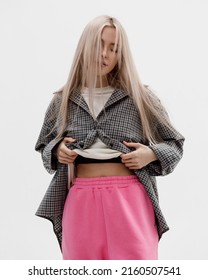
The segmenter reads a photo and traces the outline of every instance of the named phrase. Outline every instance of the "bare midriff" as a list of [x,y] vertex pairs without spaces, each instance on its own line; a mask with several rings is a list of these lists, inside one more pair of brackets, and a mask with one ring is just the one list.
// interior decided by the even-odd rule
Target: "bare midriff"
[[120,163],[92,163],[88,164],[78,164],[76,167],[76,177],[83,178],[99,177],[116,176],[125,176],[134,175],[134,172],[126,167],[125,166],[124,164]]

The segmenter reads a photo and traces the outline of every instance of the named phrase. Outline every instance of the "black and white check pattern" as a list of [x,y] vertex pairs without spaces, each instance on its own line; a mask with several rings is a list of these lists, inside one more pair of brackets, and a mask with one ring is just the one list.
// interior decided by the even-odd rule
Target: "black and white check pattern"
[[[61,247],[62,228],[61,224],[63,209],[68,190],[68,178],[67,165],[59,163],[53,155],[53,148],[66,136],[74,138],[78,141],[67,145],[71,149],[84,149],[90,147],[98,136],[109,148],[126,153],[132,151],[124,145],[123,141],[148,144],[143,137],[141,123],[139,114],[131,98],[122,90],[116,89],[111,96],[105,105],[104,110],[102,110],[95,120],[91,115],[88,106],[78,90],[70,97],[68,125],[66,130],[60,139],[55,139],[57,132],[56,128],[50,133],[56,122],[61,99],[61,93],[56,93],[47,110],[41,131],[35,147],[36,151],[40,151],[42,155],[43,163],[47,171],[52,174],[56,172],[43,199],[35,215],[49,219],[53,224],[55,233]],[[150,146],[157,156],[158,160],[141,169],[135,170],[135,173],[144,185],[154,207],[159,238],[169,229],[159,205],[157,188],[155,176],[166,175],[173,171],[183,154],[183,147],[184,137],[177,131],[173,132],[166,127],[161,126],[159,123],[154,124],[164,142]]]

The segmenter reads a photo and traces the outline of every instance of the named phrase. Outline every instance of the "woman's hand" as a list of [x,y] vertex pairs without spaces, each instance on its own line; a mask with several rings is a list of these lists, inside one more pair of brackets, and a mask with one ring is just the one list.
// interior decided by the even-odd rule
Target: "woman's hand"
[[124,141],[123,143],[128,147],[135,148],[135,151],[129,152],[131,153],[123,154],[121,155],[122,163],[124,163],[127,168],[132,169],[140,169],[147,165],[151,162],[157,160],[157,158],[155,154],[148,146],[138,143],[126,142]]
[[68,164],[73,163],[76,157],[77,157],[77,153],[76,153],[72,150],[66,147],[66,143],[71,143],[76,142],[76,139],[71,138],[69,137],[65,137],[62,141],[58,146],[56,150],[55,154],[59,162],[64,164]]

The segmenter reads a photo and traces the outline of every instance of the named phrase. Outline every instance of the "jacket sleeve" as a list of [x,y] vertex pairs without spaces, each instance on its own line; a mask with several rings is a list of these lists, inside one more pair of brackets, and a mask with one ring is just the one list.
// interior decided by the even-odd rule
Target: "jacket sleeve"
[[[154,176],[166,175],[172,172],[175,168],[182,157],[183,153],[183,149],[184,137],[178,133],[173,137],[167,138],[163,136],[163,142],[156,144],[151,145],[149,146],[153,151],[157,157],[158,160],[155,161],[151,163],[146,167],[149,174],[149,175]],[[167,135],[167,131],[166,130],[165,135]]]
[[56,158],[53,154],[53,150],[56,145],[60,142],[62,141],[63,137],[61,138],[56,138],[57,134],[57,130],[55,126],[56,125],[58,113],[61,101],[61,97],[57,92],[54,96],[47,109],[42,127],[37,141],[35,146],[35,150],[41,153],[43,164],[46,169],[50,174],[54,173],[57,169],[57,164],[58,162]]
[[[170,129],[169,127],[165,126],[160,123],[156,121],[155,126],[159,135],[161,139],[160,143],[148,145],[153,151],[157,157],[158,160],[152,162],[146,166],[147,172],[148,170],[149,175],[154,176],[166,175],[172,172],[175,168],[182,157],[183,155],[183,145],[185,138],[175,129]],[[162,114],[169,120],[168,114],[164,108],[161,104],[159,99],[158,98],[157,106],[159,106],[158,110],[162,110]]]

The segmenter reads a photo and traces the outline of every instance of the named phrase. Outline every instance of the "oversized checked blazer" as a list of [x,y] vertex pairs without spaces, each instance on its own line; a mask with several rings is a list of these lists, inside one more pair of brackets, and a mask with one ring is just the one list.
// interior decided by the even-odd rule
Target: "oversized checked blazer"
[[[36,215],[50,220],[53,224],[54,231],[58,239],[60,247],[62,240],[62,217],[63,209],[66,197],[69,190],[68,185],[68,168],[66,164],[59,163],[53,154],[53,150],[60,142],[65,137],[71,137],[77,139],[76,143],[67,144],[70,149],[85,149],[90,147],[98,136],[109,148],[117,150],[123,153],[128,153],[132,150],[124,145],[123,141],[147,144],[149,143],[143,138],[140,116],[136,108],[132,99],[123,91],[119,89],[115,89],[105,106],[96,119],[93,118],[84,99],[78,90],[71,96],[69,102],[68,125],[61,138],[57,139],[57,129],[53,129],[56,122],[61,100],[61,92],[56,92],[46,112],[44,122],[38,139],[35,148],[37,151],[41,152],[43,163],[47,171],[52,174],[56,172],[37,211]],[[134,171],[138,178],[143,184],[149,196],[154,208],[159,239],[169,228],[161,211],[158,200],[158,194],[155,176],[164,175],[171,173],[177,165],[183,154],[183,146],[184,138],[178,131],[173,131],[163,126],[155,120],[154,127],[157,131],[163,140],[159,144],[149,145],[159,159],[142,168]]]

